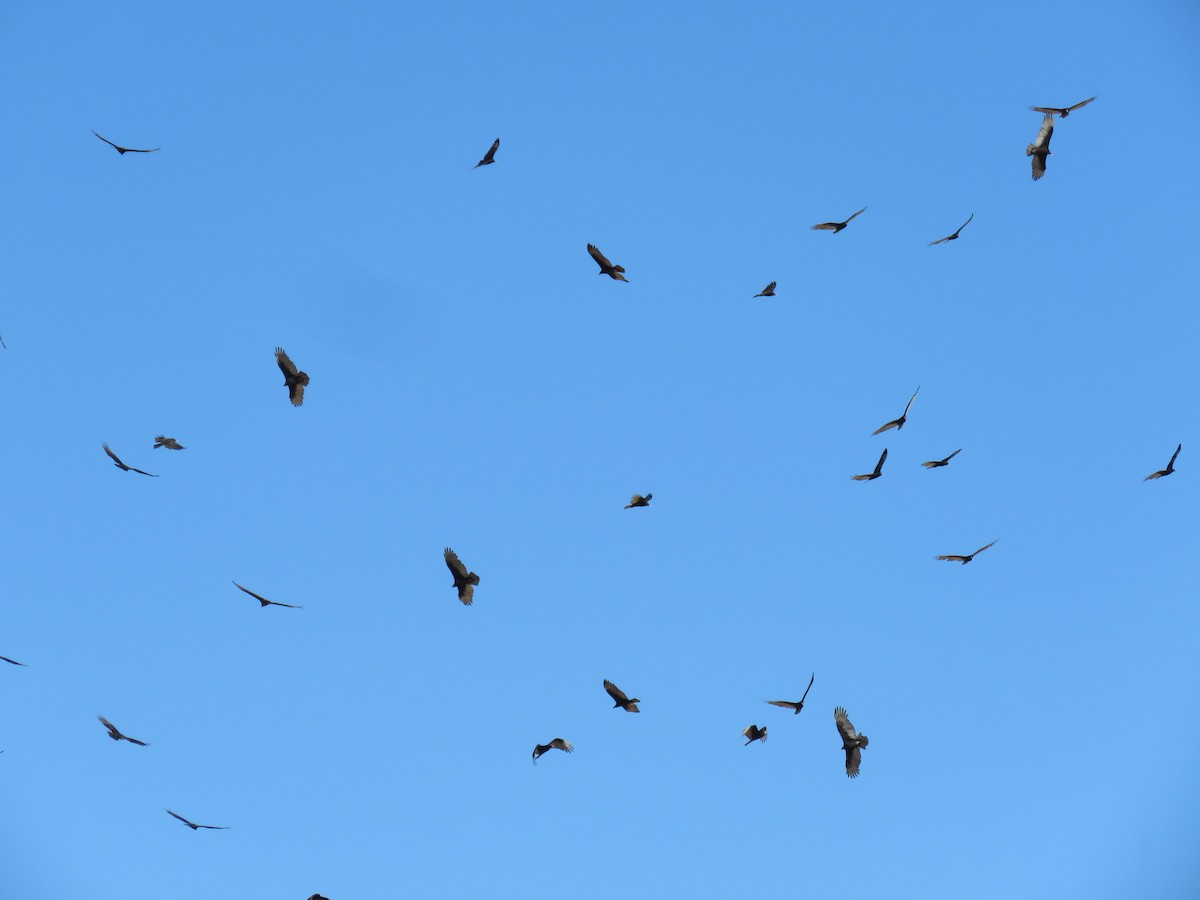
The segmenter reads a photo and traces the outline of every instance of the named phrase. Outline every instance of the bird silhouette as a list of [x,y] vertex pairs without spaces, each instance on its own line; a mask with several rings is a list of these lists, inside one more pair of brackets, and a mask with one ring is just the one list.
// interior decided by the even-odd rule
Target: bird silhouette
[[308,374],[299,370],[281,347],[275,347],[275,356],[277,364],[285,377],[285,385],[288,389],[291,402],[293,406],[298,407],[303,403],[305,387],[311,382]]
[[772,297],[776,296],[775,291],[778,282],[772,281],[763,290],[763,291],[755,295],[755,298],[760,297]]
[[304,607],[285,603],[269,600],[237,583],[236,581],[232,581],[238,589],[251,596],[260,602],[261,608],[265,608],[270,605],[277,605],[283,607],[297,609],[301,609]]
[[97,716],[100,722],[105,726],[108,731],[108,736],[115,741],[119,741],[124,740],[133,744],[144,747],[150,745],[146,743],[123,734],[112,723],[102,716]]
[[877,435],[894,427],[898,430],[902,429],[906,421],[908,412],[919,390],[919,385],[918,388],[914,393],[906,405],[904,412],[900,417],[885,424],[874,431],[871,435]]
[[808,693],[815,679],[815,672],[810,678],[810,683],[800,700],[795,702],[791,701],[778,700],[766,701],[768,703],[779,707],[792,709],[796,715],[804,708],[804,703]]
[[961,452],[961,448],[952,453],[947,457],[941,460],[923,462],[921,466],[928,468],[934,468],[947,466],[952,458]]
[[606,691],[615,702],[613,708],[619,707],[628,712],[638,713],[640,710],[636,704],[642,701],[636,698],[630,700],[625,693],[609,680],[605,679],[603,685]]
[[1033,143],[1029,144],[1026,151],[1027,155],[1032,157],[1032,178],[1037,181],[1045,175],[1047,158],[1051,153],[1049,148],[1050,140],[1054,130],[1053,115],[1048,113],[1044,118],[1043,123]]
[[976,550],[974,553],[967,555],[943,555],[936,557],[938,560],[949,561],[956,561],[960,562],[964,565],[970,562],[979,554],[994,545],[996,540]]
[[460,601],[465,605],[471,605],[473,601],[474,586],[479,585],[480,579],[475,572],[469,572],[467,568],[450,548],[444,548],[444,558],[447,566],[450,570],[454,580],[452,586],[456,588]]
[[941,244],[958,239],[960,233],[963,228],[973,220],[973,212],[967,221],[962,224],[954,233],[946,237],[930,242],[929,246]]
[[182,450],[187,448],[182,445],[174,438],[159,435],[155,438],[155,442],[153,446],[156,449],[162,447],[173,450]]
[[546,744],[536,744],[532,754],[534,765],[540,757],[551,749],[558,749],[568,753],[573,752],[573,745],[569,742],[560,738],[556,738]]
[[18,666],[26,666],[26,664],[22,663],[10,658],[4,656],[0,656],[0,660],[13,665]]
[[203,825],[194,823],[182,816],[168,809],[164,810],[170,815],[183,823],[194,831],[199,829],[220,830],[228,830],[230,826],[219,826]]
[[652,493],[648,493],[645,495],[633,494],[629,503],[624,508],[648,507],[651,505],[649,501],[652,499]]
[[1175,471],[1174,463],[1180,452],[1182,446],[1180,442],[1165,469],[1157,471],[1146,477],[1144,481],[1155,480],[1171,474]]
[[747,746],[757,740],[765,743],[768,730],[766,726],[759,728],[756,724],[752,724],[742,731],[743,736],[749,738],[743,746]]
[[835,723],[843,741],[843,748],[846,753],[845,767],[847,776],[853,778],[858,777],[861,761],[861,750],[869,745],[869,738],[864,734],[859,734],[848,718],[846,710],[841,707],[835,707]]
[[628,282],[628,279],[624,277],[625,268],[619,265],[614,266],[601,252],[595,245],[589,243],[587,246],[588,252],[600,267],[599,274],[605,274],[616,280]]
[[128,152],[141,153],[147,153],[156,152],[162,148],[142,149],[127,148],[118,145],[100,135],[93,129],[92,133],[102,141],[116,149],[119,154],[123,155]]
[[1052,115],[1056,114],[1065,119],[1073,111],[1085,106],[1098,98],[1094,96],[1085,100],[1066,108],[1035,107],[1030,107],[1031,110],[1041,112],[1048,115]]
[[858,481],[868,481],[881,477],[883,465],[888,455],[888,451],[886,447],[882,453],[876,466],[873,472],[868,474],[862,474],[853,476],[853,480]]
[[842,230],[856,217],[866,210],[867,207],[864,207],[842,222],[828,222],[819,224],[812,226],[812,230],[824,230],[831,231],[836,234]]
[[474,168],[492,164],[495,162],[494,156],[500,145],[500,139],[497,138],[482,159],[476,164]]
[[158,477],[158,476],[124,464],[116,454],[112,451],[107,443],[102,444],[105,453],[113,460],[115,466],[124,471],[131,471],[151,477]]

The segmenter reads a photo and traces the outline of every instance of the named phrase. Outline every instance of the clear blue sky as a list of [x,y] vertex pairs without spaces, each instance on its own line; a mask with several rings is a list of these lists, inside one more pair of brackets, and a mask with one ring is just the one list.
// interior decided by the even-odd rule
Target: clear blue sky
[[[1200,457],[1195,273],[1200,11],[1189,3],[935,4],[342,4],[7,3],[0,10],[6,174],[0,233],[0,380],[4,400],[1,651],[29,667],[0,666],[0,839],[5,897],[33,900],[532,897],[611,897],[1192,898],[1200,885],[1195,553]],[[1029,105],[1064,105],[1100,97],[1056,126],[1047,177],[1034,184],[1024,150],[1041,123]],[[847,780],[832,711],[841,704],[871,741],[858,780]],[[440,554],[449,545],[482,577],[473,608],[458,604]],[[278,344],[312,377],[304,407],[291,408],[272,354]],[[643,700],[640,716],[611,709],[603,678]],[[587,242],[627,268],[628,285],[598,275]],[[817,682],[798,717],[762,702],[799,696],[813,671]],[[872,437],[919,386],[905,429]],[[120,472],[102,455],[101,442],[160,478]],[[530,764],[532,746],[557,736],[577,747]],[[837,236],[809,229],[865,206],[869,210]],[[304,610],[260,609],[231,580]],[[108,741],[97,713],[152,747]],[[120,157],[90,133],[161,152]],[[933,559],[999,542],[968,567]],[[1177,475],[1145,484],[1182,441]],[[162,809],[231,830],[190,832]],[[623,510],[632,492],[654,491],[651,510]],[[768,742],[742,747],[749,723],[769,726]],[[883,478],[854,484],[887,446]],[[156,433],[178,437],[187,451],[151,450]],[[960,241],[927,247],[975,213]],[[471,170],[497,136],[496,165]],[[947,469],[919,467],[963,447]],[[750,299],[773,279],[777,298]]]

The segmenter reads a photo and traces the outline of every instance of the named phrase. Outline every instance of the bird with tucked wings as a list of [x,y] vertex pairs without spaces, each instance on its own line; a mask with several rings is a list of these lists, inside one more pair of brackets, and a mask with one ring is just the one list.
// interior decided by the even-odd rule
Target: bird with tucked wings
[[635,494],[631,498],[630,503],[623,508],[627,509],[632,508],[647,507],[651,506],[650,501],[652,498],[652,492],[645,495]]
[[307,373],[300,371],[282,348],[276,346],[275,351],[276,363],[285,377],[285,385],[289,392],[289,397],[293,406],[298,407],[303,404],[305,387],[311,382]]
[[768,730],[766,726],[760,728],[755,724],[750,724],[741,734],[748,739],[743,746],[748,746],[755,741],[766,742]]
[[261,604],[260,608],[265,608],[271,605],[277,605],[283,607],[295,609],[302,609],[302,606],[294,605],[266,599],[266,598],[246,588],[235,581],[232,581],[238,589],[258,600]]
[[457,591],[459,600],[465,605],[471,605],[473,600],[474,587],[480,583],[480,577],[475,573],[469,571],[452,549],[444,548],[444,557],[446,564],[453,576],[453,586]]
[[187,448],[180,444],[175,438],[157,435],[153,447],[155,449],[162,447],[173,450],[182,450]]
[[557,749],[569,753],[573,752],[573,745],[569,742],[561,738],[556,738],[546,744],[536,744],[532,754],[532,759],[535,765],[540,757],[551,749]]
[[115,741],[119,741],[124,740],[130,743],[140,746],[150,746],[147,743],[123,734],[108,720],[105,717],[97,715],[97,719],[104,725],[108,732],[108,736]]
[[908,402],[902,415],[897,419],[891,421],[881,426],[871,434],[876,435],[893,428],[898,430],[902,429],[907,419],[907,415],[912,403],[919,392],[920,386],[914,393]]
[[1041,112],[1048,115],[1058,115],[1064,119],[1073,111],[1085,106],[1098,98],[1094,96],[1066,108],[1034,107],[1030,107],[1031,110]]
[[753,296],[756,298],[759,297],[772,297],[776,296],[775,291],[778,282],[772,281],[759,293]]
[[588,243],[587,248],[588,252],[600,267],[598,274],[609,275],[612,279],[627,282],[629,281],[624,275],[625,270],[623,266],[613,265],[602,253],[595,245]]
[[851,221],[865,211],[867,207],[864,207],[856,212],[843,222],[828,222],[817,224],[812,226],[812,230],[822,230],[831,231],[835,234],[846,228]]
[[994,541],[976,550],[974,553],[967,555],[941,555],[935,558],[944,561],[956,561],[965,565],[973,560],[979,554],[994,545],[998,541]]
[[115,149],[121,156],[128,152],[141,153],[147,153],[156,152],[162,148],[143,149],[127,148],[116,144],[100,135],[93,129],[92,133],[101,140]]
[[216,826],[197,824],[174,812],[168,809],[164,809],[168,814],[180,821],[188,827],[195,831],[199,829],[220,830],[228,830],[230,826]]
[[603,682],[604,689],[614,701],[614,708],[620,707],[626,711],[636,713],[640,712],[637,703],[642,702],[637,698],[631,699],[613,683],[606,679]]
[[973,219],[973,212],[966,222],[965,222],[952,234],[940,239],[930,242],[929,246],[937,245],[958,239],[960,233]]
[[799,701],[794,701],[778,700],[766,701],[768,704],[793,710],[794,714],[798,714],[804,707],[805,700],[815,680],[815,672],[810,678],[810,683]]
[[960,453],[962,448],[960,448],[942,460],[936,460],[923,462],[922,467],[931,468],[943,467],[949,465],[950,460]]
[[495,162],[494,156],[500,145],[500,139],[497,138],[482,159],[476,164],[474,168],[492,164]]
[[856,475],[852,477],[854,481],[868,481],[881,477],[882,473],[882,468],[888,454],[887,448],[885,448],[882,453],[876,466],[872,473]]
[[843,741],[843,748],[846,754],[845,767],[847,776],[853,778],[858,777],[861,761],[861,749],[866,748],[870,742],[866,734],[859,734],[848,718],[846,710],[841,707],[835,707],[835,723]]
[[1144,479],[1145,481],[1154,480],[1170,475],[1176,471],[1174,465],[1177,458],[1181,450],[1182,445],[1180,443],[1170,459],[1165,469],[1159,470],[1149,475]]
[[1049,148],[1052,135],[1054,130],[1053,115],[1046,113],[1042,125],[1034,141],[1027,146],[1026,155],[1032,157],[1032,180],[1038,180],[1045,175],[1047,158],[1051,153]]
[[113,460],[115,466],[124,471],[132,471],[150,477],[160,477],[158,476],[124,464],[116,454],[111,449],[107,443],[102,444],[104,452]]

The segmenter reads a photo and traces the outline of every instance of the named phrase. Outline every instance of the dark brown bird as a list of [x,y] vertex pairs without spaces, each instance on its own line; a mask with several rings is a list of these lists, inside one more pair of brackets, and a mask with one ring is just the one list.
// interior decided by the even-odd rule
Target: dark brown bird
[[778,282],[772,281],[759,294],[753,295],[756,297],[772,297],[776,296],[775,291]]
[[959,453],[961,452],[961,448],[960,448],[942,460],[932,461],[927,461],[922,463],[922,467],[930,468],[943,467],[948,465],[950,460]]
[[156,449],[162,447],[173,450],[182,450],[187,448],[183,445],[179,444],[176,439],[160,435],[155,438],[155,442],[153,446]]
[[7,657],[0,656],[0,660],[16,666],[26,666],[26,664],[17,661]]
[[99,721],[105,726],[108,731],[108,736],[115,741],[123,740],[139,746],[149,746],[149,744],[125,735],[118,730],[112,723],[102,716],[98,716]]
[[92,129],[93,134],[101,140],[116,149],[119,154],[123,155],[128,152],[145,153],[156,152],[162,148],[142,149],[138,149],[122,147],[114,143],[100,135]]
[[533,750],[532,757],[534,764],[545,753],[552,749],[558,749],[568,753],[573,752],[573,745],[569,742],[560,738],[556,738],[547,744],[537,744]]
[[328,900],[328,898],[321,896],[323,895],[315,894],[310,896],[309,900]]
[[618,265],[614,266],[601,252],[595,245],[588,243],[587,248],[589,253],[599,266],[600,268],[599,274],[605,274],[616,280],[627,282],[629,280],[622,275],[625,271],[624,267]]
[[164,810],[170,815],[183,823],[194,831],[199,829],[222,830],[228,830],[230,826],[220,826],[202,825],[194,823],[187,819],[168,809]]
[[285,603],[269,600],[254,592],[246,588],[235,581],[231,582],[242,591],[251,596],[260,602],[261,608],[265,608],[270,605],[277,605],[288,608],[301,609],[304,607]]
[[929,244],[931,246],[941,244],[958,239],[960,233],[963,228],[973,220],[973,212],[967,221],[962,224],[954,233],[946,237],[934,241]]
[[994,545],[997,541],[993,541],[977,550],[973,553],[969,555],[942,555],[937,557],[938,560],[949,561],[956,561],[960,562],[964,565],[970,562],[979,554]]
[[854,778],[858,776],[861,762],[861,750],[869,745],[869,738],[864,734],[859,734],[849,720],[845,708],[835,707],[835,723],[843,741],[843,748],[846,753],[846,759],[845,766],[848,777]]
[[1180,442],[1171,458],[1166,468],[1155,472],[1145,478],[1144,480],[1154,480],[1172,474],[1175,470],[1174,463],[1180,452],[1182,446]]
[[1072,106],[1065,108],[1030,107],[1031,110],[1041,112],[1048,115],[1052,115],[1056,114],[1065,119],[1073,111],[1085,106],[1096,99],[1098,97],[1094,96]]
[[102,446],[105,452],[114,462],[117,467],[124,471],[131,471],[151,477],[158,477],[158,476],[133,467],[128,466],[122,462],[105,442]]
[[804,703],[808,693],[815,679],[815,673],[813,673],[810,679],[810,683],[801,699],[795,702],[781,700],[765,701],[768,703],[779,707],[792,709],[796,715],[804,708]]
[[468,571],[467,567],[462,563],[457,555],[449,548],[444,548],[444,558],[447,566],[451,572],[454,579],[452,586],[456,588],[460,601],[465,605],[471,605],[473,601],[474,586],[480,584],[480,578],[476,573]]
[[868,481],[881,477],[883,465],[887,457],[888,451],[886,447],[882,453],[876,466],[873,472],[869,474],[854,475],[852,480],[859,481]]
[[288,389],[291,402],[293,406],[298,407],[302,405],[304,397],[304,389],[311,382],[306,372],[299,371],[297,366],[293,363],[282,348],[278,347],[274,349],[276,361],[285,378],[285,385]]
[[633,494],[629,503],[624,508],[648,507],[651,505],[649,501],[652,499],[652,493],[648,493],[645,495]]
[[903,413],[900,417],[885,424],[874,431],[871,435],[876,435],[893,428],[901,430],[906,421],[908,412],[919,391],[919,387],[914,393],[908,402]]
[[613,708],[620,707],[626,711],[636,713],[641,712],[636,704],[641,701],[636,698],[630,700],[625,693],[610,681],[606,679],[602,682],[606,691],[615,702]]
[[477,168],[481,166],[492,164],[495,162],[494,156],[500,145],[500,140],[498,137],[491,146],[483,158],[478,162],[474,168]]
[[842,230],[856,217],[866,210],[867,207],[863,207],[843,222],[828,222],[819,224],[812,226],[812,230],[823,230],[832,231],[836,234]]
[[743,746],[749,746],[749,744],[757,740],[766,743],[768,729],[765,726],[761,728],[754,724],[752,724],[742,731],[743,736],[749,738]]
[[1027,146],[1027,156],[1033,157],[1032,162],[1032,179],[1037,180],[1043,177],[1046,171],[1046,161],[1051,152],[1049,148],[1050,140],[1054,130],[1053,115],[1048,113],[1044,118],[1043,123],[1034,142]]

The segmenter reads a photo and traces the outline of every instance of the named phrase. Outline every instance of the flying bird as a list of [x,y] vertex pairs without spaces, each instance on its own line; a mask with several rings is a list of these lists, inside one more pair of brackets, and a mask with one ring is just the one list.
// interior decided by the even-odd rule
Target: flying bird
[[0,656],[0,660],[16,666],[26,666],[26,664],[17,661],[7,657]]
[[801,699],[795,702],[791,701],[777,700],[767,701],[770,705],[774,705],[779,707],[792,709],[796,715],[804,708],[804,703],[808,693],[815,679],[815,672],[810,679],[810,683]]
[[1065,119],[1073,111],[1085,106],[1096,99],[1098,97],[1094,96],[1085,100],[1066,108],[1030,107],[1031,110],[1041,112],[1048,115],[1052,115],[1056,114]]
[[220,826],[202,825],[194,823],[187,819],[168,809],[164,810],[170,815],[186,825],[194,831],[199,829],[222,830],[228,830],[230,826]]
[[873,432],[872,435],[877,435],[892,428],[901,429],[905,423],[907,418],[907,413],[919,390],[919,385],[918,388],[914,393],[908,402],[903,413],[900,417],[885,424]]
[[2,336],[0,336],[0,347],[2,347],[6,350],[7,349],[6,345],[3,340]]
[[301,609],[304,607],[285,603],[269,600],[254,592],[246,588],[235,581],[231,582],[242,591],[256,599],[260,602],[261,608],[265,608],[270,605],[277,605],[288,608]]
[[937,557],[938,560],[949,561],[956,561],[960,562],[964,565],[970,562],[979,554],[994,545],[997,541],[993,541],[977,550],[973,553],[969,555],[942,555]]
[[869,739],[865,734],[859,734],[848,718],[846,710],[841,707],[835,707],[835,723],[843,741],[843,748],[846,753],[846,759],[845,766],[848,777],[854,778],[858,776],[861,760],[861,749],[868,747]]
[[624,277],[625,268],[621,266],[614,266],[601,252],[595,245],[588,243],[587,248],[589,253],[599,266],[600,268],[599,274],[605,274],[616,280],[628,282],[628,279]]
[[465,605],[471,605],[473,601],[474,586],[479,585],[480,579],[475,572],[470,572],[451,548],[444,548],[444,559],[453,576],[454,581],[452,586],[456,588],[460,601]]
[[302,405],[304,397],[304,389],[311,382],[306,372],[299,371],[297,366],[293,363],[282,348],[276,346],[275,351],[276,361],[285,378],[285,385],[288,389],[291,402],[293,406],[298,407]]
[[142,149],[127,148],[118,145],[100,135],[93,129],[93,134],[101,140],[116,149],[119,154],[123,155],[128,152],[145,153],[156,152],[162,148]]
[[626,711],[636,713],[641,712],[636,704],[641,701],[636,698],[630,700],[625,693],[609,680],[605,679],[603,685],[606,691],[615,702],[613,708],[620,707]]
[[630,503],[625,506],[624,509],[639,507],[648,507],[651,505],[649,501],[652,499],[652,493],[647,493],[646,495],[634,494],[631,498]]
[[748,739],[744,746],[749,746],[749,744],[757,740],[766,743],[768,729],[765,726],[761,728],[754,724],[750,724],[742,733]]
[[960,448],[942,460],[928,461],[922,463],[922,467],[931,468],[942,467],[947,466],[952,458],[962,451]]
[[102,446],[106,454],[114,461],[114,465],[124,471],[131,471],[151,477],[158,477],[158,476],[133,467],[128,466],[122,462],[105,442]]
[[812,226],[812,230],[823,230],[832,231],[836,234],[842,230],[856,217],[866,210],[867,207],[864,207],[842,222],[828,222],[819,224]]
[[147,743],[130,737],[120,732],[112,723],[102,716],[97,716],[100,722],[105,726],[108,731],[108,736],[115,741],[123,740],[139,746],[149,746]]
[[568,753],[573,752],[573,745],[569,742],[561,738],[556,738],[547,744],[537,744],[533,750],[532,757],[534,764],[540,757],[551,749],[558,749]]
[[961,225],[954,233],[941,239],[930,242],[929,246],[941,244],[958,239],[960,233],[963,228],[973,220],[973,212],[968,220]]
[[312,894],[308,900],[327,900],[329,899],[319,894]]
[[759,294],[753,295],[756,297],[772,297],[776,296],[775,291],[778,282],[772,281]]
[[885,447],[873,472],[869,474],[862,474],[853,476],[853,480],[860,481],[868,481],[881,477],[883,465],[887,457],[888,451]]
[[1028,145],[1026,150],[1027,156],[1033,157],[1032,162],[1032,179],[1037,180],[1043,177],[1046,171],[1046,161],[1051,152],[1049,148],[1050,140],[1054,130],[1053,115],[1048,113],[1044,118],[1043,123],[1034,142]]
[[1145,478],[1144,480],[1154,480],[1172,474],[1175,470],[1174,463],[1180,452],[1182,446],[1180,442],[1171,458],[1166,468],[1155,472]]
[[482,159],[478,162],[474,168],[477,168],[486,165],[493,164],[495,161],[494,156],[500,145],[500,139],[497,138]]
[[175,438],[160,435],[155,437],[155,442],[153,446],[156,449],[162,447],[173,450],[182,450],[187,448],[183,445],[179,444]]

